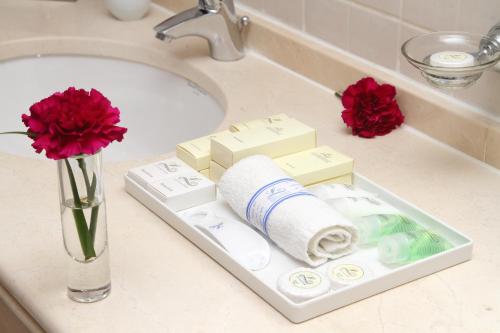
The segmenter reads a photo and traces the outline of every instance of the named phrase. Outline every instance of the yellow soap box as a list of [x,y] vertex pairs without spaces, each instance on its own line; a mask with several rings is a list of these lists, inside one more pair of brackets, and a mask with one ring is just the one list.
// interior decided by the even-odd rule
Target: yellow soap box
[[176,156],[196,170],[201,172],[203,169],[208,174],[209,163],[211,158],[210,147],[210,142],[211,138],[215,138],[233,131],[237,132],[245,130],[258,128],[266,126],[270,124],[276,125],[283,120],[290,118],[285,114],[278,114],[265,118],[257,119],[252,121],[237,123],[230,126],[230,131],[223,131],[181,143],[176,146]]
[[194,169],[198,171],[204,170],[209,168],[210,160],[210,142],[212,138],[216,138],[220,136],[224,135],[231,132],[226,130],[206,136],[185,142],[181,143],[176,146],[176,156]]
[[231,125],[229,129],[232,132],[237,132],[259,128],[264,127],[270,125],[279,125],[283,120],[290,119],[287,115],[283,113],[278,114],[274,115],[264,118],[262,118],[245,122],[236,123]]
[[243,158],[257,154],[262,154],[274,158],[298,152],[316,147],[316,130],[294,119],[286,119],[279,123],[279,125],[268,125],[264,127],[238,132],[227,133],[211,139],[211,148],[212,160],[216,162],[223,167],[227,168]]
[[301,184],[306,185],[314,184],[345,175],[351,174],[353,169],[353,159],[336,151],[328,146],[323,146],[316,148],[274,159],[275,162],[289,175]]

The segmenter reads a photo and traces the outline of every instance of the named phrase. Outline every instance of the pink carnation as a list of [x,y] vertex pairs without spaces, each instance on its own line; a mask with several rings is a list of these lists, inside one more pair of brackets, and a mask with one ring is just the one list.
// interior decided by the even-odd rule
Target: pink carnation
[[56,93],[30,106],[30,115],[22,114],[22,121],[28,128],[28,134],[34,141],[32,145],[36,152],[41,153],[44,149],[47,157],[56,160],[82,154],[94,154],[114,141],[122,141],[127,129],[116,125],[120,120],[120,112],[118,108],[112,107],[110,101],[94,88],[89,92],[71,87],[62,93]]
[[342,118],[345,124],[352,129],[352,134],[367,138],[371,138],[388,134],[403,123],[405,119],[399,108],[398,104],[395,99],[396,91],[394,86],[387,84],[379,85],[372,77],[366,77],[351,85],[346,89],[342,95],[342,103],[345,109],[342,113]]

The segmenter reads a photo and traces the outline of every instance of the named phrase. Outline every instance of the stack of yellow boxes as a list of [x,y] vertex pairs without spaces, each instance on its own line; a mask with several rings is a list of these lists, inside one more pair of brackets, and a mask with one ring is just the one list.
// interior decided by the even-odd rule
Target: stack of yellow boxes
[[322,183],[335,183],[352,184],[353,159],[334,150],[327,146],[316,147],[316,130],[284,114],[279,114],[270,117],[231,125],[230,129],[204,137],[178,144],[176,151],[178,157],[192,167],[216,182],[220,179],[223,173],[236,162],[246,157],[257,154],[262,154],[271,157],[285,172],[304,186],[310,186]]

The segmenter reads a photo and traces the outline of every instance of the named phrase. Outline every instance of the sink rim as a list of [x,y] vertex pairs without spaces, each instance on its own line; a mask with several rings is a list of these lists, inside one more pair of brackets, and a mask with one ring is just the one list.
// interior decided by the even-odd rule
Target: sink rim
[[167,51],[162,52],[157,49],[145,47],[139,44],[122,42],[109,39],[86,37],[44,37],[42,38],[32,38],[18,39],[0,43],[0,63],[23,58],[54,56],[73,56],[92,57],[108,59],[113,59],[146,65],[161,70],[168,72],[190,81],[196,84],[211,95],[219,105],[226,115],[228,103],[226,95],[220,85],[197,67]]

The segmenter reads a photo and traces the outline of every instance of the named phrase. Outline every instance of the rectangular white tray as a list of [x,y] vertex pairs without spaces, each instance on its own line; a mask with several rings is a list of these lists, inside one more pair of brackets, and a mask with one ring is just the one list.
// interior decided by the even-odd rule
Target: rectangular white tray
[[337,260],[354,260],[368,263],[373,273],[373,278],[355,285],[332,291],[316,298],[300,303],[295,303],[278,291],[276,285],[279,276],[295,268],[306,265],[293,259],[271,243],[271,261],[264,269],[257,271],[248,270],[235,261],[223,248],[188,222],[183,216],[195,210],[202,208],[209,208],[213,210],[220,216],[240,220],[222,199],[180,212],[175,212],[171,210],[142,187],[131,179],[125,176],[126,191],[138,200],[215,260],[291,321],[295,323],[301,322],[411,281],[471,259],[473,242],[461,233],[390,192],[359,175],[355,173],[354,178],[355,186],[377,194],[383,200],[392,205],[421,224],[444,236],[455,245],[452,249],[412,263],[392,268],[383,265],[378,261],[376,248],[362,248],[350,255]]

